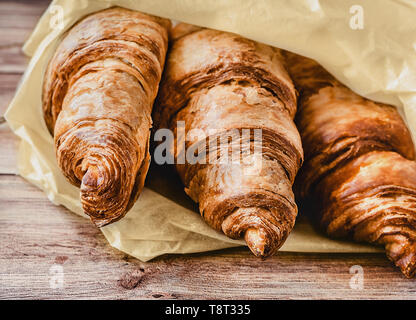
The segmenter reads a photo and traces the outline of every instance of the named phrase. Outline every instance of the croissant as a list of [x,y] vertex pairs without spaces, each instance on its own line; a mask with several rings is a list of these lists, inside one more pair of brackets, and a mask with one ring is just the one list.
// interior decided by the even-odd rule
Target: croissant
[[99,228],[123,217],[136,200],[142,188],[149,165],[149,144],[152,106],[156,96],[167,50],[170,21],[129,10],[115,7],[93,14],[80,21],[66,34],[49,63],[44,79],[43,94],[43,109],[45,122],[54,139],[57,162],[65,177],[74,185],[80,187],[83,210]]
[[[246,39],[234,34],[207,29],[195,28],[181,24],[173,29],[173,39],[153,114],[156,128],[169,128],[174,134],[174,142],[169,150],[175,160],[175,167],[185,187],[185,192],[198,204],[203,219],[213,228],[234,239],[244,238],[252,252],[257,256],[265,257],[275,253],[284,242],[294,225],[297,213],[292,186],[296,174],[303,160],[303,153],[300,137],[293,120],[296,110],[297,99],[294,87],[284,67],[280,51],[269,46]],[[187,155],[194,156],[194,152],[198,159],[190,162]],[[184,135],[178,125],[182,122]],[[231,162],[230,155],[236,156]]]
[[416,270],[416,173],[415,150],[410,133],[396,109],[392,106],[371,101],[356,94],[340,83],[313,60],[288,53],[285,54],[289,71],[300,93],[299,108],[296,120],[301,135],[305,153],[305,163],[297,178],[296,189],[302,199],[312,198],[317,208],[317,217],[325,231],[332,237],[347,237],[360,241],[384,245],[387,255],[401,270],[408,277],[412,277]]

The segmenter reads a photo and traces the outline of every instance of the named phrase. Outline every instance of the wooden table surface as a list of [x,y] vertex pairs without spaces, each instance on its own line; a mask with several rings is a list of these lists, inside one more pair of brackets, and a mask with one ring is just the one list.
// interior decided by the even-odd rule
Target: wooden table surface
[[[250,254],[246,248],[240,248],[200,254],[162,257],[147,263],[143,263],[120,252],[108,245],[103,235],[87,220],[49,202],[45,194],[16,174],[16,152],[17,140],[4,122],[0,128],[0,299],[14,298],[23,299],[74,299],[78,298],[119,299],[297,299],[390,299],[416,299],[416,280],[405,279],[383,254],[323,254],[281,253],[263,262]],[[21,51],[21,47],[50,1],[10,1],[0,0],[0,116],[4,113],[28,61]],[[354,274],[349,273],[358,265],[363,269],[363,286],[354,285]],[[53,282],[56,269],[63,274],[63,282]]]

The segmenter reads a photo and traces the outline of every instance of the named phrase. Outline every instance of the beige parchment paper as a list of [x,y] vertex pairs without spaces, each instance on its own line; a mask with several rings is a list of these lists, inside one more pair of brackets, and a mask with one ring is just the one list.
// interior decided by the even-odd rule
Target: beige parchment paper
[[[64,32],[82,17],[93,12],[116,5],[176,20],[207,27],[237,33],[248,38],[286,49],[315,59],[346,85],[363,96],[394,105],[398,108],[416,137],[416,2],[409,0],[381,0],[375,1],[343,0],[158,0],[54,0],[42,17],[23,49],[31,59],[14,98],[6,113],[6,118],[13,132],[21,138],[18,159],[18,168],[20,175],[43,190],[53,203],[64,206],[79,215],[83,215],[79,199],[79,190],[66,181],[56,164],[53,142],[44,122],[41,105],[41,88],[46,65]],[[208,227],[199,216],[195,205],[184,193],[180,182],[170,168],[153,167],[149,173],[145,188],[136,204],[123,219],[101,230],[111,245],[141,260],[146,261],[163,254],[199,252],[244,245],[243,241],[232,240]],[[316,231],[301,213],[296,226],[281,250],[303,252],[373,252],[381,249],[370,246],[331,240]]]

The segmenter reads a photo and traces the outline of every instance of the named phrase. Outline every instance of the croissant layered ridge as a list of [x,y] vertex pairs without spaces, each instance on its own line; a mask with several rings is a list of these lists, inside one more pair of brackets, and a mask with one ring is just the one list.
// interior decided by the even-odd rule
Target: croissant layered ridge
[[315,61],[289,53],[285,53],[288,69],[301,96],[296,121],[301,135],[305,153],[305,162],[297,178],[295,185],[300,198],[313,200],[318,210],[316,218],[330,236],[340,238],[350,238],[360,241],[383,245],[387,255],[401,270],[408,277],[414,276],[416,269],[416,173],[415,151],[410,132],[396,109],[392,106],[371,101],[356,94],[336,80],[319,65]]
[[[297,213],[292,186],[297,172],[303,160],[303,153],[300,137],[293,120],[296,109],[296,94],[292,83],[283,66],[280,51],[233,34],[212,30],[188,27],[180,24],[174,29],[175,39],[172,44],[154,111],[155,125],[159,128],[168,128],[175,132],[175,147],[171,151],[176,161],[176,169],[185,187],[185,191],[199,206],[201,215],[211,227],[234,239],[243,238],[256,256],[266,257],[276,252],[284,242],[294,226]],[[177,160],[185,153],[203,155],[193,162]],[[177,125],[181,121],[184,125],[185,138],[179,133]]]
[[187,24],[179,24],[174,28],[172,33],[177,39],[172,42],[171,49],[172,54],[168,55],[167,62],[169,69],[164,76],[164,84],[160,89],[158,101],[163,101],[164,107],[156,109],[153,114],[154,122],[167,129],[172,116],[184,108],[193,92],[232,80],[236,81],[240,80],[245,81],[266,89],[282,101],[285,108],[292,118],[296,112],[296,94],[292,82],[283,65],[280,50],[242,37],[238,35],[209,29],[187,28]]
[[[326,200],[321,204],[322,210],[321,224],[328,234],[334,237],[344,237],[349,236],[358,241],[364,241],[384,245],[389,258],[394,261],[404,274],[409,277],[414,276],[416,268],[416,162],[404,158],[396,152],[374,151],[365,154],[351,161],[347,165],[327,175],[318,186],[319,194],[329,194]],[[337,184],[337,188],[332,187]]]
[[56,50],[49,64],[45,75],[43,91],[43,107],[45,121],[49,130],[54,136],[56,156],[58,164],[66,178],[73,184],[80,187],[81,200],[84,211],[99,228],[122,218],[135,202],[143,186],[150,160],[149,149],[150,129],[152,125],[151,114],[163,68],[168,42],[170,21],[121,8],[111,8],[86,17],[69,30]]

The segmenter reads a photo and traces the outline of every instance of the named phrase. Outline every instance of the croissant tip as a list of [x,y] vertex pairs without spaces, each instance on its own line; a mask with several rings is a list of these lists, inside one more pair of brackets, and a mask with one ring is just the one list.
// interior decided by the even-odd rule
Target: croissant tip
[[266,241],[264,234],[262,234],[261,229],[258,229],[250,228],[246,230],[245,235],[244,237],[247,244],[250,249],[255,256],[264,258],[268,256],[269,256],[267,248]]
[[[403,273],[406,278],[413,278],[416,274],[416,259],[414,259],[414,260],[410,262],[404,263],[402,261],[396,262],[396,265],[400,268],[402,273]],[[416,256],[411,256],[414,257]]]
[[100,169],[95,166],[88,166],[88,167],[82,179],[82,185],[81,187],[85,189],[88,188],[93,189],[97,189],[102,181],[102,177],[101,179],[99,170]]
[[97,228],[101,228],[109,224],[111,222],[107,220],[99,220],[91,218],[91,220]]
[[407,279],[411,279],[414,278],[415,274],[415,272],[411,273],[412,272],[404,272],[402,271],[404,275]]
[[91,215],[90,214],[90,219],[93,224],[98,228],[101,228],[116,222],[125,216],[125,211],[123,214],[115,216],[107,217],[95,217]]
[[409,279],[414,278],[414,277],[416,273],[416,269],[413,265],[413,267],[407,267],[409,268],[399,266],[400,269],[402,273],[405,277]]

